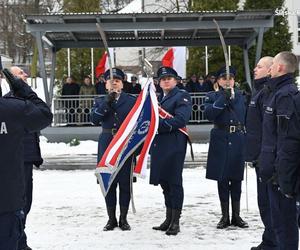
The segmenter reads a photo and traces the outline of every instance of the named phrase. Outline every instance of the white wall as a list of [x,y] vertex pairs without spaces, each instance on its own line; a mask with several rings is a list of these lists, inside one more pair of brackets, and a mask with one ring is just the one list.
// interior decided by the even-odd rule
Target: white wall
[[293,52],[298,55],[300,56],[300,44],[298,41],[298,17],[300,17],[300,1],[298,0],[286,0],[285,3],[286,9],[287,7],[287,12],[284,13],[288,15],[288,19],[290,30],[290,32],[292,32]]
[[[288,16],[288,19],[290,31],[292,34],[293,50],[292,50],[294,54],[295,54],[300,58],[300,44],[298,41],[298,18],[300,18],[300,1],[298,0],[286,0],[285,3],[285,5],[287,9],[285,13],[284,14]],[[300,68],[300,60],[299,61],[299,70]]]

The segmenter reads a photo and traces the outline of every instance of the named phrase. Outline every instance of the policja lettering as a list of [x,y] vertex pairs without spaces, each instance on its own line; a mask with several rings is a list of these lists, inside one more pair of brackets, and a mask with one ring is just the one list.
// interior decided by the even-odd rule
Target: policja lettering
[[5,122],[1,122],[0,133],[1,134],[8,134],[6,124]]

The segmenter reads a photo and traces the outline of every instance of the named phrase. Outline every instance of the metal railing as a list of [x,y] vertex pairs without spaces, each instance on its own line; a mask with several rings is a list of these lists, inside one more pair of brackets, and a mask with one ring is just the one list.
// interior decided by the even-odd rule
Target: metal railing
[[[53,126],[84,126],[91,125],[90,118],[90,114],[94,101],[95,97],[97,97],[100,95],[86,96],[58,96],[53,98],[53,102],[52,109],[54,115],[53,122]],[[189,122],[193,124],[198,124],[208,122],[204,116],[204,107],[205,93],[191,93],[192,104],[192,108],[191,117]]]

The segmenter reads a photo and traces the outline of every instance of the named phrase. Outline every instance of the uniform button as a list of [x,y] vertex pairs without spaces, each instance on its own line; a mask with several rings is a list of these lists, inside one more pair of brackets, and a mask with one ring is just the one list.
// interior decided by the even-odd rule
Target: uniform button
[[114,122],[113,126],[116,127],[116,124]]
[[230,142],[227,144],[232,145],[232,143]]
[[153,146],[156,147],[156,143],[154,143]]
[[107,112],[106,108],[104,111],[105,112]]
[[230,120],[230,123],[233,123],[233,120]]

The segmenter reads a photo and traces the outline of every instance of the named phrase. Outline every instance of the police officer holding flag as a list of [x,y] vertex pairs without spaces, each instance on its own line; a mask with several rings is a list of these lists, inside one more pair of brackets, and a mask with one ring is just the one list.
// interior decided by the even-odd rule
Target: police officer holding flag
[[[104,97],[95,98],[95,103],[92,109],[91,118],[93,124],[102,126],[102,132],[99,137],[98,146],[98,162],[99,162],[117,131],[134,105],[135,101],[135,97],[122,91],[125,75],[123,71],[117,68],[112,68],[113,80],[110,79],[110,70],[107,70],[104,75],[104,78],[106,82],[106,87],[108,94]],[[122,231],[132,230],[127,221],[127,214],[131,195],[130,192],[130,180],[132,157],[129,157],[120,171],[114,180],[105,198],[106,206],[109,219],[103,230],[106,231],[110,231],[119,226]],[[116,201],[117,203],[116,190],[119,184],[119,190],[120,218],[118,224],[116,217]]]
[[[228,80],[225,67],[220,68],[217,74],[217,80],[220,90],[216,92],[211,92],[207,93],[205,101],[205,114],[208,120],[213,122],[214,126],[210,134],[210,141],[208,154],[206,178],[218,181],[218,192],[221,205],[222,217],[216,227],[222,229],[232,225],[244,228],[249,226],[240,216],[240,208],[241,186],[244,170],[244,157],[243,152],[245,136],[245,131],[244,126],[245,122],[246,106],[245,98],[239,90],[234,87],[234,80],[236,72],[234,68],[230,66],[229,71],[230,75]],[[229,202],[230,196],[232,207],[232,220],[229,219]]]

